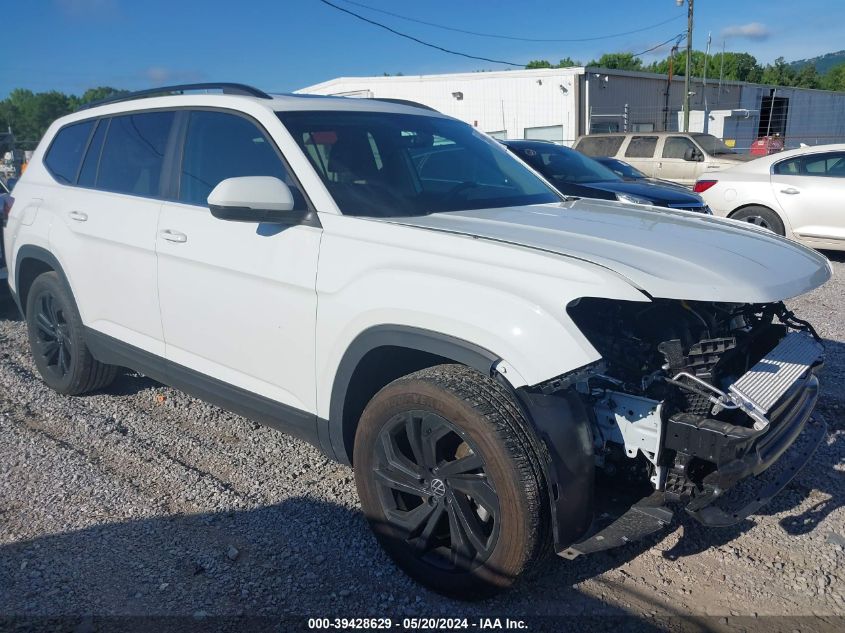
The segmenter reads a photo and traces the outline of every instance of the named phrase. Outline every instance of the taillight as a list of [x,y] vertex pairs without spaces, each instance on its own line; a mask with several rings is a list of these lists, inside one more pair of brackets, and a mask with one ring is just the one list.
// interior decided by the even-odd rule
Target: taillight
[[702,193],[708,190],[718,182],[717,180],[698,180],[695,184],[693,189],[695,193]]
[[14,200],[13,196],[7,195],[3,201],[3,224],[4,228],[8,222]]

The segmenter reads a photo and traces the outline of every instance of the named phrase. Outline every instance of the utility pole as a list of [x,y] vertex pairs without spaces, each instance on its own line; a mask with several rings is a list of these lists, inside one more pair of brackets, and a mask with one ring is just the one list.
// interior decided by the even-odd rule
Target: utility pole
[[694,0],[680,0],[676,0],[677,7],[683,6],[684,1],[686,1],[688,8],[688,22],[686,44],[686,53],[685,90],[683,105],[683,110],[684,132],[689,132],[690,94],[690,85],[691,63],[692,48],[693,28]]

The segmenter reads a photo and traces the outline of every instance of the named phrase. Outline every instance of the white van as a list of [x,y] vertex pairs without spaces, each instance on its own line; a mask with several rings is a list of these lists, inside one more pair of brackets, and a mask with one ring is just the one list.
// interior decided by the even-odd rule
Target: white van
[[650,177],[664,179],[691,187],[703,171],[729,168],[754,157],[739,154],[712,135],[699,133],[650,132],[646,133],[619,133],[595,134],[579,137],[574,145],[575,149],[591,157],[610,157],[625,161]]

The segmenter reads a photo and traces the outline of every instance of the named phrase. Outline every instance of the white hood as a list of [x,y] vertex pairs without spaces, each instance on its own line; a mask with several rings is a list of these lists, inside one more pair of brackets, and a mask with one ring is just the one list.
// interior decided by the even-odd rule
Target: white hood
[[389,218],[388,222],[479,237],[542,250],[588,261],[615,271],[652,297],[742,303],[763,303],[782,300],[804,293],[823,284],[832,276],[829,261],[818,252],[753,226],[694,213],[582,199],[560,204],[450,212],[410,218]]

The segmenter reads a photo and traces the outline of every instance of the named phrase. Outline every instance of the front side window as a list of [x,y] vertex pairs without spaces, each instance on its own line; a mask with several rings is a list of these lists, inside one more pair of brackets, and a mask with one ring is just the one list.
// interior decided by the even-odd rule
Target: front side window
[[134,114],[117,116],[111,118],[99,163],[99,169],[95,184],[98,189],[140,196],[160,196],[160,181],[166,146],[174,116],[174,112],[146,112]]
[[305,208],[304,198],[295,186],[270,139],[251,121],[241,116],[217,111],[193,111],[190,115],[183,154],[178,199],[184,203],[206,206],[209,194],[223,180],[234,177],[257,176],[272,176],[284,181],[291,189],[297,209]]
[[631,158],[653,158],[657,144],[658,137],[654,136],[632,136],[624,156]]
[[662,157],[668,159],[684,159],[686,151],[691,149],[697,152],[697,147],[688,139],[684,137],[666,137],[663,148]]
[[77,174],[92,129],[95,121],[89,120],[79,123],[65,126],[57,133],[46,154],[44,161],[47,168],[56,179],[65,184],[72,184],[76,182]]
[[380,217],[415,216],[438,212],[559,202],[560,197],[500,145],[464,123],[441,117],[375,112],[302,111],[277,113],[319,174],[341,211],[346,215]]

